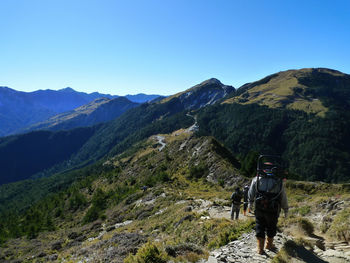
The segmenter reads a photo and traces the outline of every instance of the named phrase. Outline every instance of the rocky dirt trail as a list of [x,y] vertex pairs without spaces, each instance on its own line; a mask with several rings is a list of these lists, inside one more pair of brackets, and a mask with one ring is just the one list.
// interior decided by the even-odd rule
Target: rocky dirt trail
[[[215,250],[211,251],[209,258],[197,263],[227,263],[234,262],[238,263],[269,262],[274,258],[280,249],[284,246],[286,242],[290,242],[290,244],[295,244],[293,241],[293,237],[280,232],[276,236],[274,240],[277,250],[273,251],[265,250],[265,254],[259,255],[256,251],[257,243],[254,231],[243,234],[241,238]],[[324,243],[321,237],[314,236],[316,237],[305,237],[305,240],[314,244],[313,252],[301,246],[297,246],[293,248],[293,256],[290,262],[299,263],[305,262],[316,263],[323,263],[327,262],[332,263],[341,263],[350,262],[350,247],[346,242]],[[206,200],[199,199],[194,201],[196,205],[193,210],[200,213],[206,212],[208,214],[207,218],[223,218],[230,219],[230,206],[214,205],[218,202],[213,202]],[[238,220],[246,220],[255,216],[252,213],[245,217],[241,212]]]

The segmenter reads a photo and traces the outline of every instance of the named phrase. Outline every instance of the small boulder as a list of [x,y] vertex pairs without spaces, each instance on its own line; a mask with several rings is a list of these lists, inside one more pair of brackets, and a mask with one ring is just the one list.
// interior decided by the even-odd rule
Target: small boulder
[[184,208],[184,211],[186,212],[190,212],[194,209],[193,208],[192,206],[188,206]]
[[107,232],[109,232],[113,230],[117,228],[113,225],[108,227],[106,229]]
[[47,258],[48,260],[53,261],[57,260],[58,256],[57,254],[52,254],[54,255],[49,255]]
[[52,242],[51,249],[53,250],[57,250],[57,251],[61,249],[62,247],[62,243],[64,243],[60,240],[58,241],[57,241],[53,243]]
[[48,255],[44,252],[41,252],[36,256],[40,258],[47,256]]
[[80,235],[76,232],[71,232],[68,236],[69,239],[75,239]]
[[84,235],[80,235],[82,236],[77,236],[79,237],[75,238],[75,241],[82,242],[85,240],[86,240],[86,236]]

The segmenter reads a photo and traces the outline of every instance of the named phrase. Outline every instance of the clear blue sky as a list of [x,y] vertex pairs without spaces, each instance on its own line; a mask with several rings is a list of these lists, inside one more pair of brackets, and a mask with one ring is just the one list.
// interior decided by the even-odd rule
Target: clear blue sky
[[350,1],[324,0],[281,1],[215,0],[139,0],[112,1],[103,0],[0,0],[0,85],[23,91],[31,91],[39,89],[60,89],[68,86],[79,91],[91,92],[96,91],[120,95],[140,93],[169,95],[184,90],[208,78],[215,77],[236,88],[245,83],[257,80],[269,74],[292,68],[317,67],[328,67],[350,74]]

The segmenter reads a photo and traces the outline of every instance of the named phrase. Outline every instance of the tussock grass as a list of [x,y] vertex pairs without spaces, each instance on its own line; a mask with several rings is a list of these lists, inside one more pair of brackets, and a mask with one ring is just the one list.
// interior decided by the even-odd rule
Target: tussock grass
[[350,241],[350,208],[347,208],[336,215],[332,224],[328,232],[330,235],[339,239],[346,241]]

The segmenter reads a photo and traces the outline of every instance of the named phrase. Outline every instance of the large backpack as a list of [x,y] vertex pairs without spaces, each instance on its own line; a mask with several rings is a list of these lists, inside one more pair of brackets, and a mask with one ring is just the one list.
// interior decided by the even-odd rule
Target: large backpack
[[[258,162],[257,176],[256,183],[256,189],[255,208],[262,211],[272,213],[277,213],[280,211],[281,203],[282,183],[283,184],[280,174],[281,169],[277,163],[269,162],[265,161],[266,157],[272,157],[277,158],[274,156],[260,156]],[[261,189],[260,184],[264,185],[264,183],[270,187],[267,189]]]
[[242,193],[237,191],[236,191],[232,194],[231,198],[233,203],[236,204],[240,203],[242,198]]

